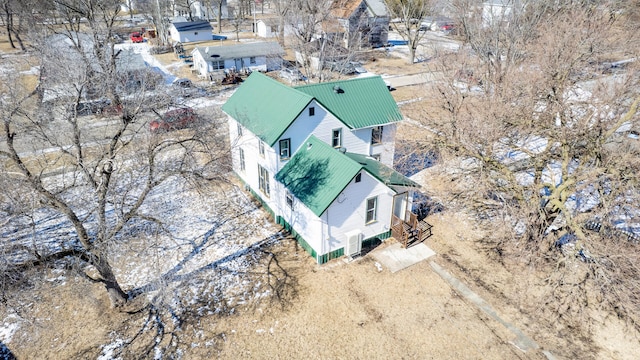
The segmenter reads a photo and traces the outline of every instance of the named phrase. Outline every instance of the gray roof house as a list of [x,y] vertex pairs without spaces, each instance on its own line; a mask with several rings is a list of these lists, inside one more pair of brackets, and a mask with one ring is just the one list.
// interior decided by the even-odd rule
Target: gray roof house
[[263,72],[280,69],[284,52],[281,46],[276,42],[257,42],[253,43],[246,43],[234,45],[197,47],[192,51],[194,69],[198,71],[201,77],[207,78],[212,73],[233,71],[242,72],[260,71]]

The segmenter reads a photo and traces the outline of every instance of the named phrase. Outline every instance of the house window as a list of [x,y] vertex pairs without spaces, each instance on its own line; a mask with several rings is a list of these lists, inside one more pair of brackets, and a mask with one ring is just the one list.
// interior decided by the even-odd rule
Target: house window
[[211,68],[214,70],[220,70],[224,69],[224,61],[211,61]]
[[237,127],[237,131],[238,137],[242,137],[243,135],[242,127],[238,122]]
[[380,161],[381,157],[381,155],[379,154],[374,154],[376,155],[371,155],[372,158],[377,161]]
[[260,191],[268,197],[270,196],[269,174],[269,172],[263,167],[259,165],[258,164],[259,176],[259,187]]
[[383,126],[377,126],[372,129],[371,145],[372,144],[373,145],[382,143]]
[[290,156],[290,139],[283,139],[279,141],[280,157],[280,159],[283,160],[288,159]]
[[342,141],[341,137],[342,133],[342,129],[334,129],[332,132],[332,146],[336,148],[342,146]]
[[198,32],[194,32],[194,36],[197,36],[198,34]]
[[368,224],[373,222],[377,220],[377,197],[375,197],[367,199],[366,204],[366,223]]
[[256,64],[256,57],[250,57],[249,59],[249,63],[252,64]]
[[291,192],[287,190],[286,193],[286,203],[289,208],[293,210],[294,206],[294,198],[292,193]]
[[362,178],[362,174],[360,173],[358,173],[355,178],[355,182],[357,183],[361,182]]
[[315,108],[313,107],[309,107],[308,114],[309,112],[309,116],[314,116],[315,114]]
[[264,142],[260,140],[259,141],[259,152],[260,156],[265,157],[265,149]]
[[239,148],[240,167],[240,169],[241,171],[245,171],[245,157],[244,150],[241,148]]

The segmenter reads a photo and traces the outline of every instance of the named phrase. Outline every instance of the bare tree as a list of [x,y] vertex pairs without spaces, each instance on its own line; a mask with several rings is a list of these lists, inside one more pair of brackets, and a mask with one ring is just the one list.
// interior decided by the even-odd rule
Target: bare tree
[[23,31],[25,26],[23,23],[29,18],[29,14],[26,11],[25,4],[14,0],[2,0],[0,3],[2,7],[2,18],[7,34],[8,40],[12,48],[16,48],[14,41],[14,37],[22,51],[26,50],[25,46],[20,35]]
[[173,16],[172,5],[172,0],[156,0],[154,1],[146,1],[138,4],[140,13],[150,14],[152,22],[156,29],[157,37],[159,41],[159,45],[165,45],[169,43],[169,23],[168,19]]
[[218,28],[218,33],[222,33],[222,17],[223,5],[226,6],[226,0],[211,0],[210,4],[212,8],[216,8],[216,16]]
[[286,0],[273,0],[272,2],[274,6],[274,12],[278,18],[279,22],[278,29],[278,41],[281,46],[285,47],[285,26],[287,23],[287,19],[289,14],[290,8],[290,2]]
[[555,2],[538,2],[519,12],[514,10],[499,31],[467,25],[466,36],[471,47],[461,49],[459,54],[441,59],[440,69],[452,76],[429,91],[428,99],[438,99],[422,120],[423,126],[430,131],[427,144],[437,150],[448,177],[455,178],[448,201],[476,210],[492,229],[492,239],[486,239],[497,253],[539,265],[548,273],[553,292],[545,311],[555,311],[557,316],[585,320],[581,315],[585,298],[592,291],[618,315],[629,319],[637,327],[640,323],[639,300],[634,289],[640,282],[640,275],[627,259],[636,259],[638,235],[631,224],[640,212],[636,204],[640,201],[638,156],[640,147],[633,138],[638,129],[639,79],[635,61],[622,62],[628,69],[608,68],[610,54],[617,53],[635,60],[640,48],[627,49],[629,37],[617,35],[623,20],[610,19],[608,8]]
[[409,51],[409,63],[413,64],[416,54],[417,47],[424,36],[426,30],[421,29],[421,22],[427,16],[432,14],[432,0],[385,0],[391,17],[400,20],[400,22],[392,22],[393,26],[403,39],[408,41]]
[[[17,74],[4,72],[2,84],[13,83],[15,87],[1,89],[3,100],[0,112],[3,120],[0,156],[4,173],[12,174],[12,181],[33,194],[39,206],[64,219],[63,224],[73,230],[70,236],[61,236],[56,239],[60,246],[38,255],[36,259],[70,257],[89,266],[83,269],[86,277],[104,285],[114,306],[121,306],[127,302],[128,296],[118,282],[110,260],[114,250],[113,241],[121,239],[130,227],[144,223],[162,230],[162,220],[144,209],[145,200],[156,188],[172,177],[215,178],[228,170],[224,139],[211,140],[202,138],[207,131],[203,128],[191,134],[167,137],[150,134],[148,128],[149,116],[162,110],[169,100],[154,95],[153,102],[143,90],[152,79],[127,70],[128,58],[109,41],[120,2],[59,1],[59,13],[66,18],[63,26],[53,27],[55,35],[32,41],[39,45],[41,66],[46,70],[46,79],[34,89],[23,87]],[[103,113],[105,125],[97,128],[84,113]],[[77,32],[81,27],[89,30],[87,34]],[[222,146],[214,151],[211,144]],[[37,155],[44,151],[49,155]]]

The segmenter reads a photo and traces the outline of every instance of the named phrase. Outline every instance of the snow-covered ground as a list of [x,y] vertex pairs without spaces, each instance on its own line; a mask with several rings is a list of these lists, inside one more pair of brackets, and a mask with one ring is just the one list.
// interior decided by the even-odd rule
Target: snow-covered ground
[[[147,222],[135,221],[129,224],[122,235],[110,245],[111,260],[118,280],[124,289],[133,293],[145,293],[150,301],[169,308],[172,313],[179,313],[184,307],[195,306],[200,313],[233,312],[234,306],[268,295],[270,291],[262,284],[242,275],[250,272],[259,258],[256,245],[277,242],[283,235],[246,193],[231,185],[199,187],[178,177],[165,181],[148,196],[141,211],[159,218],[166,224],[162,229]],[[10,219],[6,213],[0,212],[0,224],[7,222],[0,230],[2,253],[6,261],[5,266],[33,256],[30,250],[36,244],[39,253],[49,253],[70,245],[68,239],[74,237],[75,230],[63,215],[36,206],[26,215]],[[0,321],[0,342],[10,345],[13,337],[25,320],[16,313],[10,313]],[[123,44],[122,48],[130,48],[142,55],[146,63],[163,73],[168,84],[176,77],[149,53],[147,44]],[[212,97],[206,96],[186,100],[187,105],[197,108],[219,107],[230,94],[222,93]],[[113,343],[103,346],[102,358],[112,358],[113,351],[123,344],[123,339],[115,337]],[[46,280],[63,285],[66,281],[66,271],[56,268]],[[47,176],[47,183],[66,182],[64,175]],[[77,189],[75,195],[79,197],[83,189]],[[107,216],[115,216],[112,210]]]

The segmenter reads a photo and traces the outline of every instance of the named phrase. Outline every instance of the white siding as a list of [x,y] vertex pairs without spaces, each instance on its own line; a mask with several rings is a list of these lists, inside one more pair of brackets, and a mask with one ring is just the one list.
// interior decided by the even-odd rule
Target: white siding
[[[278,165],[275,150],[265,143],[265,155],[264,157],[259,154],[259,144],[260,140],[251,132],[247,129],[243,127],[243,133],[242,137],[238,137],[238,123],[229,116],[229,130],[233,168],[243,181],[250,186],[253,191],[261,197],[274,212],[278,215],[278,196],[278,187],[274,178],[278,171]],[[259,189],[258,165],[262,166],[269,172],[270,196],[266,197]],[[242,148],[245,156],[245,170],[241,171],[239,149]]]
[[[371,129],[350,130],[346,124],[339,120],[318,103],[313,100],[302,112],[289,128],[285,132],[280,139],[290,138],[294,154],[301,145],[303,141],[312,134],[324,142],[330,145],[332,144],[332,131],[335,129],[342,129],[342,147],[346,148],[348,152],[356,153],[366,155],[370,155],[370,147]],[[314,116],[309,116],[309,107],[315,107],[315,112]]]
[[174,42],[179,42],[183,43],[201,41],[205,41],[212,40],[212,30],[185,31],[179,32],[172,26],[170,30],[171,34],[171,37]]
[[383,125],[382,142],[371,146],[372,128],[362,129],[358,130],[358,134],[364,138],[368,139],[369,145],[369,150],[368,155],[374,156],[375,155],[380,155],[380,161],[384,164],[390,167],[393,167],[394,154],[395,150],[395,137],[397,128],[396,124]]
[[280,214],[311,247],[315,250],[317,254],[321,255],[329,251],[323,243],[324,233],[326,233],[326,225],[321,218],[318,217],[298,199],[294,197],[294,203],[293,210],[286,205],[284,185],[277,183],[281,190],[279,199],[281,203]]
[[[259,71],[263,72],[268,70],[271,67],[267,64],[267,60],[266,56],[255,56],[255,63],[251,63],[251,58],[249,57],[238,59],[230,59],[224,60],[224,69],[233,69],[237,71],[240,71],[244,69],[249,69],[252,71]],[[220,69],[213,69],[211,60],[207,60],[203,59],[200,53],[196,51],[193,54],[194,68],[199,71],[200,75],[207,76],[208,73],[218,71],[223,71]]]
[[[345,233],[359,228],[365,239],[390,230],[393,199],[395,192],[380,182],[365,171],[362,171],[361,181],[356,183],[354,179],[332,204],[323,215],[329,225],[326,236],[327,252],[344,247],[346,238]],[[366,225],[366,200],[377,195],[377,220]]]

